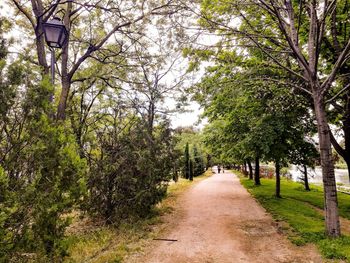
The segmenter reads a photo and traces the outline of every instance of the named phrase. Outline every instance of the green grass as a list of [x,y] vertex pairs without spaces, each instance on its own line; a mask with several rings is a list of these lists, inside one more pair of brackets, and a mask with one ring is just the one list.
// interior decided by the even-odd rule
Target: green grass
[[[281,185],[281,192],[282,198],[277,198],[274,196],[275,186],[275,181],[270,179],[261,179],[261,186],[254,186],[254,181],[241,177],[241,182],[248,190],[276,220],[286,222],[288,225],[286,232],[292,242],[298,245],[302,245],[308,243],[312,243],[316,244],[325,258],[338,259],[343,259],[350,263],[350,236],[344,235],[338,239],[330,239],[326,237],[324,230],[324,217],[317,208],[323,209],[323,192],[321,187],[311,186],[312,190],[309,192],[304,190],[301,184],[286,180],[282,180]],[[339,212],[342,217],[350,218],[350,195],[338,193],[339,207]]]
[[166,226],[162,222],[162,216],[173,211],[178,197],[181,194],[195,183],[200,181],[212,175],[212,171],[208,171],[201,176],[195,177],[193,182],[180,178],[178,182],[169,185],[166,198],[154,208],[153,212],[148,218],[128,221],[117,227],[104,225],[95,221],[87,216],[81,219],[78,212],[74,217],[75,221],[69,230],[65,242],[68,247],[69,256],[65,257],[64,263],[80,263],[84,262],[97,263],[114,263],[123,262],[123,259],[130,254],[141,251],[151,242],[153,238],[157,237]]

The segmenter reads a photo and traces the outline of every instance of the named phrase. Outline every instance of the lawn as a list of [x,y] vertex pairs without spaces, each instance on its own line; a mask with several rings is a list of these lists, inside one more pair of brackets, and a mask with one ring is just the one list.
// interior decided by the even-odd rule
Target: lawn
[[[275,181],[272,179],[261,179],[261,186],[254,186],[254,182],[241,176],[241,182],[248,190],[276,220],[288,224],[284,229],[292,242],[298,245],[302,245],[308,243],[312,243],[316,244],[325,258],[343,259],[350,263],[350,235],[344,235],[338,239],[330,239],[325,236],[324,227],[324,218],[319,209],[323,209],[323,191],[321,187],[315,186],[311,186],[312,190],[309,192],[304,190],[302,184],[286,180],[282,180],[281,185],[281,192],[282,198],[277,198],[274,196],[275,186]],[[338,193],[339,208],[339,212],[342,217],[350,219],[350,195]]]

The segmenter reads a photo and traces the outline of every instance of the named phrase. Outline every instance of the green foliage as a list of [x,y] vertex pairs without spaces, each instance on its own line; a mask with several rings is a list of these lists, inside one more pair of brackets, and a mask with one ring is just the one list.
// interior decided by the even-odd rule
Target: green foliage
[[10,220],[11,216],[16,209],[12,203],[8,200],[11,200],[11,193],[8,188],[9,184],[9,180],[4,171],[2,167],[0,167],[0,241],[1,239],[0,246],[0,262],[5,262],[7,258],[7,252],[11,250],[13,246],[12,239],[13,241],[14,234],[7,228],[6,223]]
[[193,163],[193,176],[198,176],[202,174],[207,166],[211,164],[207,164],[210,159],[205,160],[205,157],[209,155],[208,150],[204,144],[202,132],[196,130],[192,127],[180,127],[175,130],[175,135],[177,139],[176,149],[179,149],[184,152],[183,159],[182,157],[180,161],[182,168],[182,173],[185,178],[189,179],[189,160],[191,159]]
[[193,163],[192,159],[190,159],[189,162],[189,180],[192,181],[193,181],[194,174]]
[[202,156],[198,150],[197,146],[195,144],[193,147],[193,174],[194,176],[198,176],[202,174],[204,172],[205,168],[204,161]]
[[[64,217],[72,208],[77,206],[86,190],[85,183],[86,162],[79,157],[74,137],[67,123],[57,123],[51,118],[53,109],[48,100],[52,87],[46,79],[38,84],[33,81],[33,73],[24,69],[23,61],[16,61],[8,65],[5,57],[1,57],[0,84],[1,91],[0,96],[0,125],[1,129],[0,138],[0,179],[1,183],[0,200],[0,261],[18,260],[23,262],[27,260],[26,255],[33,252],[38,262],[41,257],[53,262],[60,259],[66,252],[66,247],[63,241],[65,228],[69,223],[69,217]],[[23,79],[28,80],[23,84]]]
[[[11,256],[17,251],[40,251],[53,260],[62,257],[65,253],[66,248],[62,242],[65,228],[69,223],[69,217],[62,217],[78,203],[85,190],[85,178],[86,163],[78,156],[74,138],[63,125],[53,123],[43,114],[40,119],[31,121],[27,131],[25,143],[30,144],[30,149],[25,147],[19,152],[14,153],[10,152],[10,158],[6,158],[2,164],[5,168],[1,176],[6,183],[5,195],[2,199],[1,212],[5,211],[5,217],[2,221],[2,232],[5,231],[5,236],[13,238],[2,238],[3,243],[1,248],[6,250],[1,252]],[[16,165],[19,159],[23,167]]]
[[[291,229],[288,233],[291,240],[298,245],[302,245],[306,243],[313,243],[317,244],[325,258],[330,258],[350,260],[350,236],[345,235],[338,239],[328,239],[325,234],[324,223],[324,217],[322,213],[323,205],[323,190],[319,187],[313,186],[313,190],[309,191],[305,191],[299,184],[291,181],[281,180],[281,186],[283,190],[283,198],[276,198],[273,196],[274,190],[274,180],[262,179],[262,186],[254,186],[253,182],[241,177],[241,182],[268,211],[273,215],[276,220],[281,220],[287,222]],[[339,212],[342,217],[350,218],[350,209],[349,211],[350,196],[345,194],[339,193]]]
[[326,258],[333,259],[340,259],[344,260],[349,261],[350,257],[350,237],[346,236],[344,236],[337,239],[325,239],[319,242],[318,245],[322,253]]
[[[7,238],[2,238],[2,252],[10,256],[19,251],[27,252],[32,251],[39,251],[53,260],[57,257],[59,258],[66,254],[66,248],[62,242],[65,228],[69,223],[69,217],[62,217],[78,203],[80,198],[85,191],[85,183],[84,179],[86,166],[77,153],[73,137],[63,125],[55,125],[44,115],[38,120],[31,120],[26,142],[30,144],[30,149],[26,147],[20,152],[15,152],[17,159],[6,159],[2,164],[5,168],[1,176],[6,183],[5,195],[2,201],[1,210],[5,212],[5,217],[2,221],[1,228]],[[21,160],[22,167],[16,166],[17,160]]]
[[[190,175],[192,172],[192,177],[198,176],[204,173],[206,165],[203,154],[204,154],[208,151],[203,147],[202,134],[198,131],[196,131],[190,128],[178,128],[176,136],[177,136],[178,140],[176,148],[180,148],[184,149],[184,153],[183,157],[181,161],[182,165],[182,174],[186,179],[190,179]],[[192,162],[192,171],[190,166]]]
[[[219,49],[215,57],[209,59],[215,64],[206,68],[206,75],[199,84],[192,86],[193,98],[204,107],[204,114],[209,120],[209,125],[204,129],[203,140],[212,155],[223,163],[236,163],[240,164],[253,160],[257,157],[264,161],[279,162],[282,166],[288,163],[302,163],[312,165],[318,155],[313,144],[305,141],[305,137],[311,137],[315,129],[309,109],[309,103],[303,96],[296,92],[291,92],[290,86],[294,84],[294,79],[283,70],[271,66],[272,61],[255,47],[246,48],[248,55],[237,54],[237,50]],[[203,10],[221,15],[227,12],[234,12],[227,4],[220,2],[221,9],[209,4],[203,3]],[[203,56],[203,60],[210,58]]]
[[[220,70],[227,65],[218,65],[216,71],[211,72],[197,88],[202,94],[202,98],[197,99],[200,103],[205,97],[205,115],[210,119],[210,124],[204,131],[204,140],[206,144],[216,156],[229,161],[242,163],[249,159],[254,159],[256,155],[267,161],[275,161],[279,159],[283,161],[295,159],[296,153],[302,149],[297,147],[304,141],[304,137],[313,127],[310,123],[310,117],[302,97],[292,94],[288,91],[289,87],[281,85],[263,83],[248,79],[262,73],[250,70],[232,75],[227,75]],[[281,74],[271,70],[268,74]],[[295,156],[290,157],[293,150]]]
[[[153,134],[149,134],[142,121],[135,117],[131,116],[129,120],[125,119],[125,123],[119,123],[112,119],[110,123],[106,121],[106,126],[99,131],[94,150],[90,152],[88,157],[91,161],[91,173],[89,179],[90,200],[88,205],[89,209],[93,214],[103,216],[108,223],[118,224],[123,219],[132,217],[147,216],[153,206],[159,202],[166,195],[166,182],[170,180],[173,169],[172,164],[172,152],[173,148],[172,143],[172,136],[167,123],[157,126]],[[119,113],[115,112],[115,118]]]
[[86,190],[85,181],[85,177],[86,165],[85,161],[80,159],[73,136],[66,131],[70,131],[63,125],[50,123],[48,118],[42,118],[35,124],[32,120],[31,124],[35,126],[35,135],[38,139],[35,145],[32,146],[32,153],[36,158],[32,160],[37,172],[32,185],[34,191],[31,202],[34,202],[32,213],[33,219],[35,223],[32,227],[34,238],[40,240],[45,249],[45,253],[51,256],[56,254],[60,257],[65,255],[65,248],[61,241],[64,236],[65,227],[69,224],[69,218],[61,216],[70,211],[77,203]]
[[191,161],[189,151],[189,145],[187,142],[185,147],[184,154],[184,173],[183,171],[184,176],[186,179],[190,179],[191,170],[190,163]]

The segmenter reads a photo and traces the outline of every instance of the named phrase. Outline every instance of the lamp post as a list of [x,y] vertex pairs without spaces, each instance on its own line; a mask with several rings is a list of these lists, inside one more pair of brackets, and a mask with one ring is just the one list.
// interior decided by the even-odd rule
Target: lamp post
[[43,23],[43,28],[47,45],[50,47],[51,55],[51,83],[54,84],[55,74],[55,48],[61,48],[64,46],[68,39],[68,32],[66,28],[60,19],[56,17],[52,18],[54,19],[48,21],[45,23]]

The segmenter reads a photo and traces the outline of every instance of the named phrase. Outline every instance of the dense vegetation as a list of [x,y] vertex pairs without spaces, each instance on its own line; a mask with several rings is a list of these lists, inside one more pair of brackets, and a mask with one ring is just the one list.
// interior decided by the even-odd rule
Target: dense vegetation
[[200,175],[212,165],[210,160],[208,160],[208,150],[204,146],[201,132],[197,130],[192,127],[178,127],[176,130],[177,144],[176,148],[180,151],[184,152],[183,156],[180,160],[180,165],[183,169],[182,173],[186,179],[193,180],[192,178]]
[[[181,59],[181,53],[176,40],[177,29],[168,30],[172,17],[167,19],[166,14],[171,15],[178,9],[169,4],[159,5],[150,2],[146,5],[132,1],[122,4],[98,1],[79,4],[68,1],[64,3],[38,0],[28,3],[9,1],[5,8],[21,14],[16,19],[0,16],[0,130],[0,262],[40,262],[61,262],[69,250],[65,235],[73,215],[88,216],[116,227],[127,220],[147,217],[154,206],[166,196],[167,183],[177,174],[182,174],[182,151],[175,149],[176,143],[175,132],[170,126],[168,114],[173,110],[164,105],[165,98],[170,94],[175,99],[180,96],[184,75],[169,83],[165,80],[176,67]],[[46,44],[44,40],[43,25],[54,13],[61,18],[69,32],[70,40],[62,49],[56,51],[59,86],[50,82]],[[11,38],[8,34],[19,30],[34,40],[21,43],[19,38]],[[149,30],[148,26],[152,27],[153,40],[142,36]],[[167,41],[161,41],[160,37],[166,30],[169,34]],[[137,12],[130,12],[131,6],[138,8]],[[90,12],[81,12],[81,7],[88,8]],[[124,26],[135,31],[124,31]],[[125,22],[125,16],[129,16],[129,22]],[[200,170],[195,166],[196,176]],[[115,42],[110,39],[119,36]],[[22,53],[11,52],[19,49]]]
[[[60,263],[69,251],[65,236],[72,214],[76,213],[101,220],[108,225],[118,226],[127,220],[134,220],[147,217],[154,206],[164,198],[169,180],[177,181],[179,176],[191,180],[213,164],[243,165],[256,185],[260,185],[260,161],[273,162],[276,171],[275,196],[281,198],[281,169],[288,164],[302,165],[305,169],[320,161],[323,170],[325,222],[326,235],[333,237],[340,237],[339,213],[331,145],[350,169],[350,90],[348,69],[350,55],[349,1],[286,1],[282,2],[257,0],[233,1],[145,1],[141,0],[125,1],[91,0],[81,1],[7,0],[0,19],[0,262],[22,262],[27,260]],[[209,122],[202,133],[192,128],[172,129],[170,115],[183,109],[189,95],[201,105]],[[44,35],[44,24],[54,16],[59,17],[69,33],[69,41],[52,53],[57,74],[50,83],[50,63]],[[207,62],[204,77],[196,83],[192,81],[203,60]],[[343,142],[337,141],[336,130],[342,130]],[[213,36],[213,44],[208,45],[208,34]],[[312,140],[318,132],[318,145]]]
[[[348,10],[348,1],[339,2],[319,1],[286,1],[282,2],[257,0],[245,0],[243,4],[241,1],[201,1],[199,25],[203,30],[216,35],[213,45],[193,45],[183,51],[192,60],[190,70],[197,70],[202,61],[209,61],[205,76],[200,83],[194,87],[195,94],[194,98],[201,103],[213,127],[209,128],[208,144],[218,145],[218,140],[226,145],[220,153],[230,152],[229,158],[239,159],[250,167],[253,160],[255,165],[255,184],[259,186],[259,164],[261,160],[273,161],[276,169],[276,184],[275,195],[280,197],[280,169],[288,162],[301,164],[305,166],[316,157],[314,146],[310,139],[317,129],[319,157],[322,168],[325,206],[325,228],[328,236],[337,237],[341,236],[332,147],[346,160],[348,157],[349,143],[349,80],[344,72],[348,67],[348,56],[350,49]],[[336,130],[342,130],[344,137],[344,144],[338,143],[335,134]],[[337,129],[330,130],[330,123],[337,125]],[[210,136],[215,128],[220,130],[213,132],[218,136]]]

